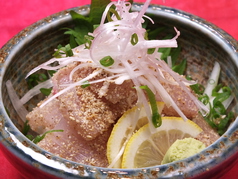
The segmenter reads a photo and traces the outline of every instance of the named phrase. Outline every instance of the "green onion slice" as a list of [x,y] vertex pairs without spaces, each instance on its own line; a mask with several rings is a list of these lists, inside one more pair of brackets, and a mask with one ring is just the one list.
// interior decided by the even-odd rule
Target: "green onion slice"
[[113,21],[111,17],[110,13],[114,14],[118,20],[121,20],[121,18],[116,10],[112,8],[110,8],[107,14],[107,19],[109,22]]
[[108,67],[114,64],[114,61],[111,56],[107,56],[105,57],[100,60],[100,64],[105,67]]
[[145,90],[148,96],[151,107],[152,113],[152,122],[155,128],[160,127],[162,123],[162,119],[160,114],[159,114],[157,105],[155,96],[154,94],[151,90],[147,85],[143,86],[140,86],[140,88]]
[[133,35],[132,33],[131,39],[131,43],[133,46],[137,44],[138,42],[138,36],[135,32]]
[[37,135],[33,140],[33,141],[36,145],[38,143],[45,138],[45,137],[48,133],[57,132],[63,132],[63,130],[52,130],[48,131],[41,135]]
[[86,88],[86,87],[90,86],[90,85],[89,81],[84,81],[82,85],[81,86],[82,88]]
[[196,94],[201,95],[204,93],[205,89],[206,88],[202,85],[197,83],[198,84],[190,85],[191,88]]

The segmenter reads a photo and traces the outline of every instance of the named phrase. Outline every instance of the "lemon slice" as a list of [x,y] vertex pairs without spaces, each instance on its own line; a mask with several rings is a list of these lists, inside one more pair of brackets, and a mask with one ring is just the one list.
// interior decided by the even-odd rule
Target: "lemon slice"
[[[148,120],[146,116],[146,111],[145,113],[144,107],[138,108],[140,107],[136,106],[131,109],[125,112],[115,125],[112,131],[107,144],[107,156],[109,164],[109,168],[121,168],[121,157],[124,151],[126,144],[134,132],[141,128],[143,126],[148,123]],[[160,114],[164,106],[164,102],[157,102],[158,110]]]
[[195,138],[202,130],[198,125],[190,120],[185,121],[179,117],[162,117],[162,125],[158,128],[156,128],[155,132],[152,134],[148,124],[139,129],[130,139],[127,144],[124,152],[121,164],[122,168],[137,168],[148,167],[157,165],[161,165],[161,161],[162,161],[165,154],[169,148],[177,139],[181,139],[189,137]]

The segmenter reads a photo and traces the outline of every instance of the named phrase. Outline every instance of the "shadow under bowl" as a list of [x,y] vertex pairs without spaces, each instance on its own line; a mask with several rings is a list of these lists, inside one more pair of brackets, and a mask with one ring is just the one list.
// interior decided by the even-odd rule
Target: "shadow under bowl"
[[[198,154],[183,160],[164,165],[151,167],[140,169],[115,169],[103,168],[85,165],[66,160],[41,149],[30,141],[20,132],[23,127],[23,123],[14,109],[9,99],[5,84],[7,80],[11,80],[13,86],[20,98],[28,90],[25,78],[26,74],[34,67],[50,59],[56,47],[60,44],[68,44],[69,38],[63,34],[62,27],[72,27],[72,21],[68,11],[73,10],[85,16],[89,13],[90,6],[82,6],[60,12],[39,21],[23,30],[8,42],[0,51],[0,85],[1,89],[0,104],[0,133],[1,149],[12,164],[27,178],[130,178],[217,178],[229,170],[238,160],[238,120],[235,120],[230,126],[226,133],[222,136],[213,144]],[[146,12],[154,16],[155,27],[166,27],[168,33],[174,33],[174,26],[182,33],[178,39],[178,43],[182,50],[180,55],[180,59],[187,59],[188,63],[188,67],[187,74],[191,75],[201,83],[205,84],[213,67],[215,61],[219,62],[221,66],[221,74],[220,81],[231,88],[235,97],[231,110],[238,114],[238,108],[237,102],[238,96],[238,42],[225,32],[214,25],[200,18],[182,11],[167,7],[156,5],[151,5]],[[134,3],[133,10],[138,11],[142,8],[142,4]],[[38,101],[37,99],[26,105],[29,111]]]

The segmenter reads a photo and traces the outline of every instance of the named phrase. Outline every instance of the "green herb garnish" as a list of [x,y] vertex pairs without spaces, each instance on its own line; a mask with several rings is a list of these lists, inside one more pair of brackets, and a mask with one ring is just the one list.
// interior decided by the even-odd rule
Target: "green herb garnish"
[[[31,75],[27,78],[27,82],[29,89],[31,89],[40,83],[41,83],[49,79],[56,71],[52,70],[47,71],[48,75],[47,75],[44,73],[36,73]],[[46,89],[48,88],[41,88],[40,90],[42,94],[45,94],[43,95],[48,96],[51,92],[52,88]]]
[[187,65],[187,60],[185,59],[183,59],[182,62],[176,65],[172,66],[172,70],[176,72],[181,75],[183,75],[185,73]]
[[48,78],[46,74],[42,73],[39,74],[38,73],[30,75],[27,79],[28,88],[31,89],[35,86],[42,82],[46,81],[47,79],[48,81]]
[[90,20],[89,17],[86,17],[73,11],[70,11],[70,14],[74,22],[75,26],[75,27],[71,29],[72,28],[64,28],[64,29],[68,30],[64,33],[70,35],[70,46],[73,48],[80,45],[85,44],[86,41],[85,36],[88,35],[89,32],[93,32],[94,28],[93,25]]
[[70,44],[67,44],[67,45],[63,47],[62,45],[58,45],[57,50],[57,51],[52,55],[57,58],[62,58],[62,55],[65,55],[67,57],[73,56],[73,52],[71,48]]
[[[226,130],[229,124],[234,117],[234,113],[232,112],[227,112],[222,102],[229,98],[231,95],[231,89],[228,87],[224,87],[223,88],[221,84],[218,84],[212,91],[212,97],[214,97],[214,98],[211,102],[211,100],[204,92],[205,87],[200,84],[196,84],[190,86],[193,91],[198,95],[198,99],[204,104],[209,106],[210,108],[210,112],[204,118],[207,123],[218,132],[219,135],[222,135]],[[222,92],[218,92],[222,90]]]
[[63,28],[67,30],[65,33],[65,34],[70,35],[70,44],[71,48],[75,48],[77,46],[87,43],[87,44],[86,48],[90,48],[90,44],[89,40],[93,40],[89,38],[88,37],[88,33],[93,31],[97,26],[97,24],[99,24],[101,20],[101,18],[106,6],[110,3],[110,0],[96,0],[91,2],[90,10],[89,15],[88,17],[85,16],[77,13],[73,11],[70,11],[70,14],[74,22],[74,28]]
[[47,89],[49,88],[41,88],[40,90],[42,94],[44,94],[46,96],[50,95],[50,94],[52,90],[52,88]]

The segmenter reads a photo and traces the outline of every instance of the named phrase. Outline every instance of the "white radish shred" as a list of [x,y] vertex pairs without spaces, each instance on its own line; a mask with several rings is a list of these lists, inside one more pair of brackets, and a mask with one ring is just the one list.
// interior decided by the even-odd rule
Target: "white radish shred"
[[14,109],[15,109],[19,116],[22,120],[24,123],[26,120],[26,116],[28,113],[28,112],[21,101],[16,93],[10,80],[9,79],[6,83],[7,90],[12,104],[13,104]]
[[52,81],[51,79],[45,81],[41,83],[40,83],[36,86],[27,92],[20,100],[22,104],[24,104],[30,100],[31,98],[40,93],[41,93],[40,89],[43,88],[51,88],[53,86]]
[[53,96],[49,98],[40,105],[40,107],[43,107],[44,106],[51,101],[62,94],[71,89],[77,86],[83,85],[85,81],[87,81],[91,79],[101,73],[102,70],[96,70],[98,71],[94,71],[94,72],[83,79],[77,82],[70,85],[64,89],[53,95]]
[[220,64],[217,62],[215,62],[213,69],[208,81],[207,85],[205,89],[204,94],[207,94],[210,99],[212,96],[212,91],[215,87],[216,85],[217,87],[219,77],[220,75],[220,69],[221,71]]
[[171,56],[168,56],[167,59],[167,63],[170,68],[172,68],[172,60]]

